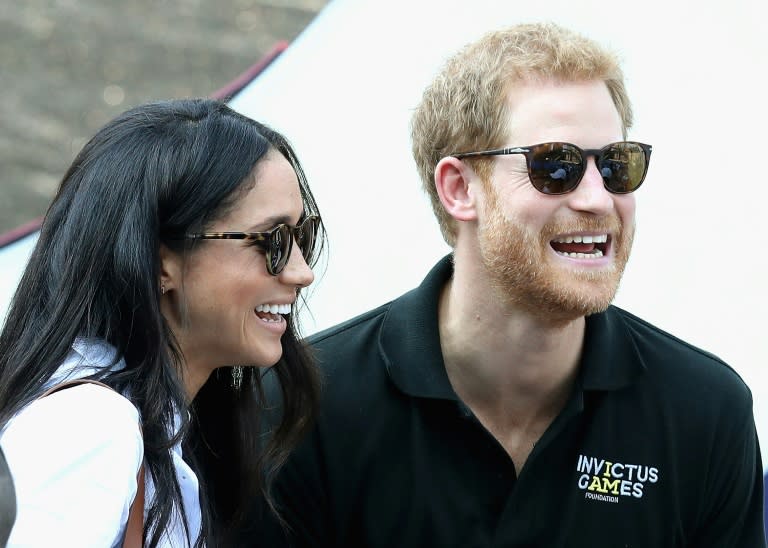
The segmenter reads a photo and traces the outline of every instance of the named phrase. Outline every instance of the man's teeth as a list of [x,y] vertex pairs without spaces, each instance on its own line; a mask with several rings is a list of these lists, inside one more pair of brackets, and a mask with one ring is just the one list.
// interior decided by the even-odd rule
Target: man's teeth
[[554,242],[559,243],[583,243],[587,244],[596,243],[606,243],[608,238],[608,234],[600,234],[602,235],[588,236],[587,235],[583,236],[578,235],[572,236],[567,236],[553,240]]
[[263,304],[256,307],[256,312],[261,312],[275,314],[286,314],[290,313],[291,309],[291,304]]
[[595,249],[592,253],[581,253],[565,252],[555,251],[558,255],[571,258],[586,259],[591,259],[598,258],[603,256],[603,252],[599,249]]

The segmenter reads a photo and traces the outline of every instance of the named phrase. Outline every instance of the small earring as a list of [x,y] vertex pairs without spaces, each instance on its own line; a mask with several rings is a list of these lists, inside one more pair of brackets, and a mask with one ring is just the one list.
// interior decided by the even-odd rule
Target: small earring
[[242,366],[233,366],[232,371],[232,386],[235,390],[239,390],[242,386],[243,374],[243,370]]
[[163,284],[161,284],[161,289],[160,287],[161,292],[161,295],[164,295],[166,291],[165,285]]

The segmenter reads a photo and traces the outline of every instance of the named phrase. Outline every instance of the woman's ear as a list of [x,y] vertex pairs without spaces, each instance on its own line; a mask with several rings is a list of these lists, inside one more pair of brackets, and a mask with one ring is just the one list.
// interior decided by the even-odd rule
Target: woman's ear
[[440,160],[435,168],[434,179],[437,192],[441,202],[446,211],[455,219],[459,221],[472,221],[477,219],[476,204],[474,189],[470,184],[471,180],[478,177],[468,165],[456,158],[448,156]]
[[162,243],[160,246],[160,283],[161,293],[164,294],[177,289],[181,286],[181,278],[183,265],[181,255],[173,251]]

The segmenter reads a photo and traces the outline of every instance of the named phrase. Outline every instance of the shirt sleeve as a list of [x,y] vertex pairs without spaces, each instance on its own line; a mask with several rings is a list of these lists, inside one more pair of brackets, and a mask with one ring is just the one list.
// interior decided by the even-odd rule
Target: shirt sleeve
[[9,422],[0,439],[14,481],[17,498],[17,516],[7,547],[73,546],[84,547],[106,547],[120,545],[131,504],[137,492],[137,474],[143,458],[143,443],[137,410],[129,401],[112,390],[92,384],[84,384],[57,392],[33,402]]
[[746,405],[734,410],[731,417],[738,419],[728,423],[729,429],[721,429],[720,455],[710,461],[709,481],[699,521],[701,526],[690,546],[701,548],[765,548],[766,544],[763,513],[763,478],[762,459],[752,409],[752,401],[749,397]]

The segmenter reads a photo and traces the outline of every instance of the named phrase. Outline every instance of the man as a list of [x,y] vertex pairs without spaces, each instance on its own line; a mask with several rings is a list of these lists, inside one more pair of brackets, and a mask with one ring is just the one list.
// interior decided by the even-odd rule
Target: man
[[[492,33],[453,56],[425,92],[412,120],[413,153],[444,236],[454,251],[434,267],[419,287],[397,299],[310,339],[327,380],[322,413],[315,429],[278,476],[274,492],[292,546],[397,547],[763,547],[762,469],[749,389],[726,363],[611,305],[628,258],[635,228],[635,192],[645,178],[652,147],[626,139],[633,115],[616,57],[594,42],[555,25],[535,23]],[[287,542],[272,537],[279,528],[263,524],[254,537],[271,546]]]

